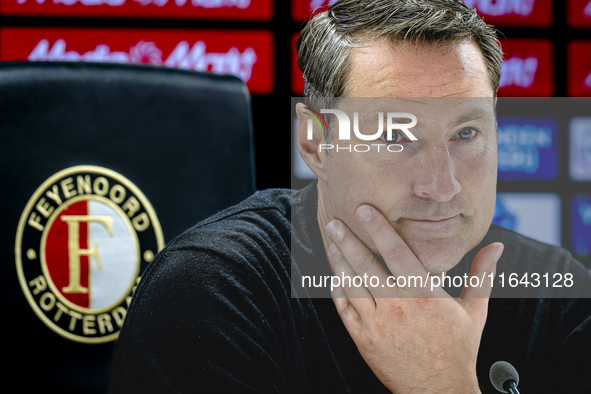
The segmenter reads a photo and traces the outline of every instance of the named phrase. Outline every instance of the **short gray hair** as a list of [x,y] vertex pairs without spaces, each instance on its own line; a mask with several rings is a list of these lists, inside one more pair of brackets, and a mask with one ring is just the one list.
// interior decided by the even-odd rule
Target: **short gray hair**
[[[471,38],[476,42],[483,54],[494,96],[498,89],[501,73],[502,55],[495,29],[484,22],[476,12],[458,0],[339,0],[325,12],[319,14],[309,21],[301,33],[297,43],[298,61],[299,67],[304,74],[305,82],[304,94],[308,99],[308,105],[318,108],[331,108],[334,98],[346,95],[346,84],[350,68],[349,51],[362,41],[366,42],[376,39],[387,39],[393,42],[398,40],[429,44],[450,43],[466,38]],[[329,140],[331,136],[325,134],[325,140]]]

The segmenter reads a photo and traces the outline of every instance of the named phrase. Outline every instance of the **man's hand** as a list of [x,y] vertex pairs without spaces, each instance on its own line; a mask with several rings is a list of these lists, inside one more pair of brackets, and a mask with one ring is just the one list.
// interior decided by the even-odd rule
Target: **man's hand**
[[[441,288],[401,287],[383,287],[389,274],[371,252],[351,231],[344,223],[335,219],[326,226],[327,233],[334,244],[329,247],[328,256],[334,275],[378,277],[381,285],[374,287],[340,286],[333,291],[332,297],[345,326],[365,360],[382,383],[394,393],[480,393],[476,374],[476,361],[482,333],[487,317],[488,301],[491,291],[491,280],[486,280],[482,287],[465,287],[459,299],[454,299]],[[429,275],[410,249],[378,210],[368,205],[363,205],[357,211],[357,217],[373,241],[393,276],[420,276],[425,279]],[[496,272],[496,263],[502,252],[503,244],[494,243],[482,249],[474,259],[468,279],[474,275],[482,278]]]

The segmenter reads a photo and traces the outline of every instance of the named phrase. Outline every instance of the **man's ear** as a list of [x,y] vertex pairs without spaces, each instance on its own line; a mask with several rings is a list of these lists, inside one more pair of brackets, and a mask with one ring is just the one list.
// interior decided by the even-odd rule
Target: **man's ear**
[[[299,102],[296,106],[296,111],[298,119],[296,143],[301,156],[304,161],[313,173],[321,180],[326,181],[327,180],[324,162],[326,159],[326,154],[318,152],[324,138],[322,129],[311,116],[305,113],[311,113],[311,111],[305,109],[305,105]],[[308,140],[308,121],[311,121],[312,127],[312,138]]]

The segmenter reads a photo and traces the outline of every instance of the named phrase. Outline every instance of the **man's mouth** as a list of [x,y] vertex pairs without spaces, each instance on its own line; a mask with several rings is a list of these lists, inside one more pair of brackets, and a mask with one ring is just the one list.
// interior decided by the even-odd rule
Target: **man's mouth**
[[452,219],[458,215],[453,215],[455,216],[436,217],[422,218],[405,218],[405,219],[414,221],[423,222],[440,222]]
[[449,231],[459,223],[461,215],[450,216],[436,215],[436,216],[413,218],[404,218],[400,221],[403,226],[407,226],[410,228],[414,228],[418,230],[433,231]]

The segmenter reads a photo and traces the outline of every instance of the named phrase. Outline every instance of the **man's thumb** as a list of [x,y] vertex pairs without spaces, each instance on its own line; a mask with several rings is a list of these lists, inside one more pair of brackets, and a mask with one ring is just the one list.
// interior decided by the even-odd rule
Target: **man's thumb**
[[492,289],[492,285],[496,272],[497,262],[503,253],[504,245],[499,242],[495,242],[480,250],[472,262],[472,266],[464,288],[460,297],[464,299],[472,298],[489,299]]

